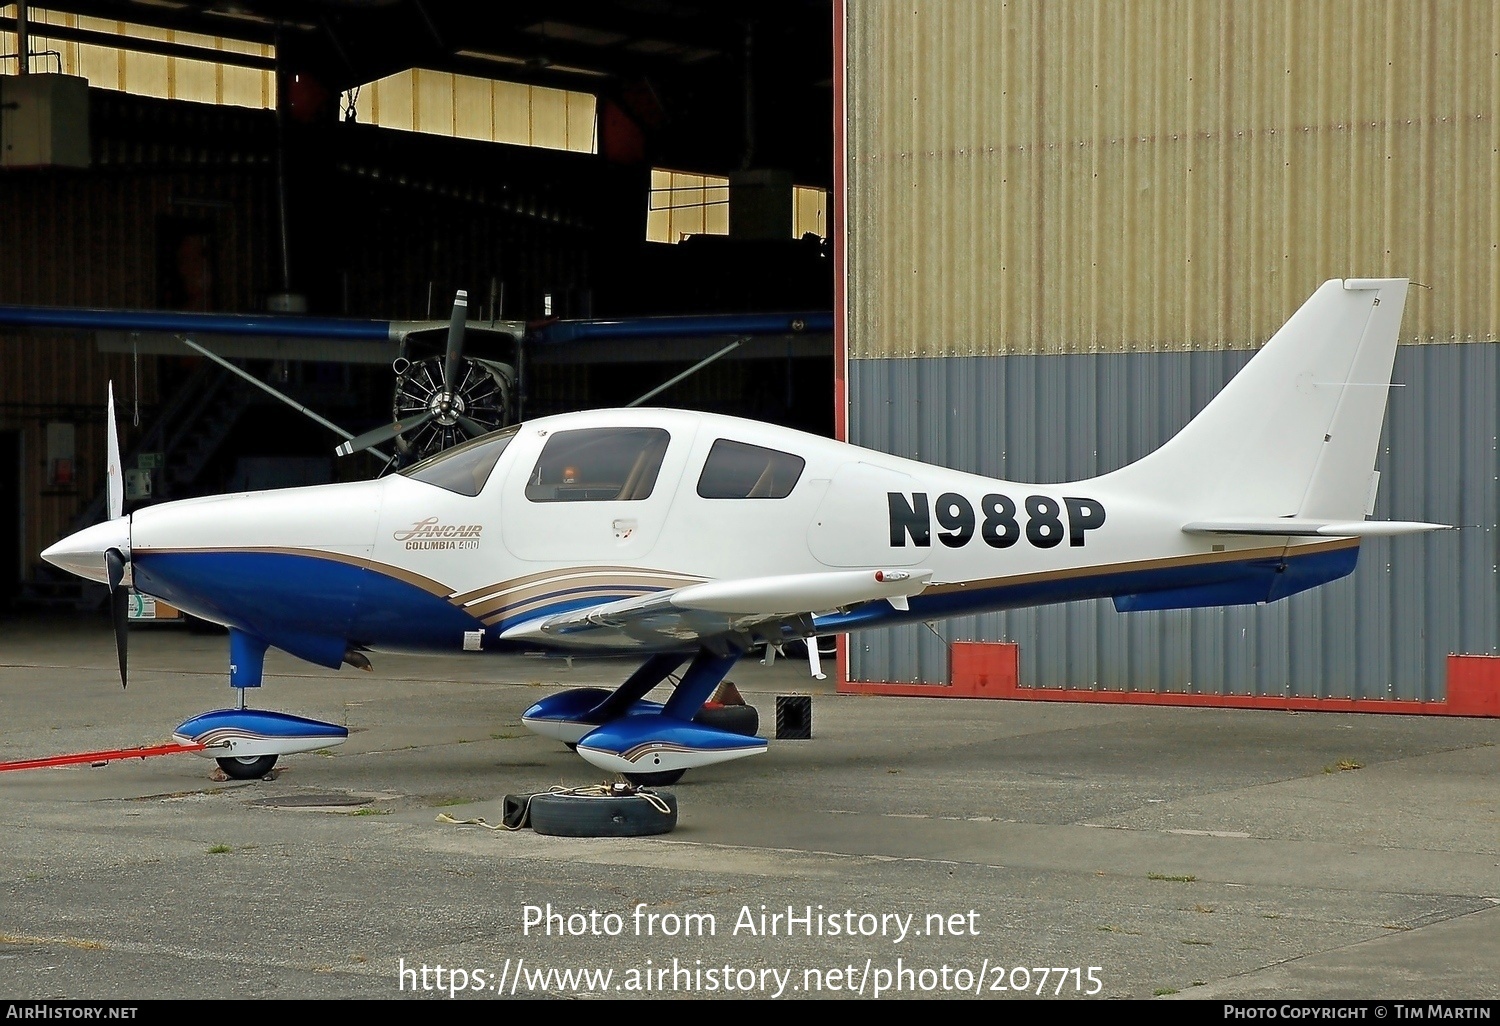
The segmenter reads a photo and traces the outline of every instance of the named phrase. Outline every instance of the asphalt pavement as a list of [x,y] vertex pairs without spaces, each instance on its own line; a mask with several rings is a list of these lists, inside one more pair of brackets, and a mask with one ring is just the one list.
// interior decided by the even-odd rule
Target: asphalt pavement
[[[693,771],[670,789],[679,803],[679,826],[661,837],[572,839],[486,828],[501,821],[504,796],[605,779],[562,745],[529,734],[518,718],[535,699],[566,687],[618,683],[631,665],[492,656],[376,657],[374,673],[328,671],[273,653],[253,704],[348,725],[346,745],[281,759],[272,780],[213,780],[214,762],[188,754],[0,775],[0,996],[19,999],[330,998],[844,997],[1402,999],[1500,999],[1500,721],[1441,717],[1233,711],[838,695],[798,662],[740,663],[730,676],[772,734],[777,695],[812,695],[812,739],[771,741],[767,754]],[[163,743],[188,715],[231,704],[225,636],[166,627],[133,630],[130,688],[121,690],[105,618],[0,620],[0,761]]]

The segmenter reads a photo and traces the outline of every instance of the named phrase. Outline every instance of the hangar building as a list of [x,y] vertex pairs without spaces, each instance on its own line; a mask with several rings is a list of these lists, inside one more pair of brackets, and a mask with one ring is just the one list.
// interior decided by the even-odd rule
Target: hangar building
[[[830,5],[824,0],[755,4],[571,2],[479,4],[450,0],[179,2],[175,0],[33,0],[0,4],[0,513],[0,613],[12,606],[97,606],[98,589],[56,573],[37,556],[43,547],[101,516],[105,384],[113,379],[122,409],[126,466],[151,484],[150,500],[370,475],[380,470],[367,456],[333,460],[339,438],[162,333],[7,323],[11,307],[207,313],[233,317],[277,311],[369,322],[446,320],[457,288],[470,291],[472,318],[548,331],[603,319],[830,310],[826,198],[831,179]],[[492,355],[518,367],[512,414],[531,416],[629,402],[724,347],[724,338],[554,341]],[[826,329],[784,338],[761,335],[662,393],[657,402],[712,408],[831,432],[831,336]],[[322,338],[240,339],[220,352],[257,378],[353,433],[391,422],[393,345]]]
[[[1458,712],[1495,690],[1488,659],[1500,655],[1498,332],[1500,328],[1500,12],[1486,0],[1444,3],[954,0],[646,4],[595,0],[474,6],[455,2],[53,0],[0,5],[0,113],[34,109],[38,79],[72,79],[17,152],[18,114],[7,113],[0,190],[0,304],[237,311],[300,303],[314,316],[440,318],[454,288],[469,287],[485,316],[532,320],[833,308],[832,353],[783,340],[707,368],[657,401],[777,419],[899,454],[1011,480],[1047,482],[1103,474],[1154,449],[1199,410],[1321,281],[1334,276],[1412,277],[1381,456],[1377,517],[1454,523],[1457,532],[1367,541],[1353,577],[1270,606],[1122,614],[1092,601],[856,635],[839,664],[849,690],[955,694],[995,667],[1031,697]],[[0,602],[83,602],[75,584],[42,579],[35,553],[87,517],[100,487],[103,384],[113,377],[163,498],[249,483],[369,473],[313,457],[301,423],[202,363],[87,331],[0,331]],[[671,354],[591,344],[534,364],[525,389],[528,414],[625,402],[717,346],[702,340]],[[339,362],[308,346],[290,360],[259,350],[239,362],[359,431],[389,417],[389,355]]]
[[839,408],[849,441],[1006,480],[1052,482],[1104,474],[1153,450],[1187,421],[1326,278],[1394,275],[1418,282],[1408,299],[1378,469],[1383,477],[1375,517],[1452,523],[1459,531],[1364,541],[1358,571],[1344,580],[1267,606],[1117,614],[1108,602],[1079,602],[870,633],[850,639],[849,678],[895,685],[964,683],[976,642],[1018,645],[1020,684],[1068,698],[1115,692],[1149,700],[1327,708],[1445,709],[1449,696],[1449,655],[1500,653],[1500,578],[1497,574],[1497,332],[1500,328],[1500,11],[1493,3],[1076,3],[963,1],[840,4],[835,48],[839,141],[836,223],[843,225]]

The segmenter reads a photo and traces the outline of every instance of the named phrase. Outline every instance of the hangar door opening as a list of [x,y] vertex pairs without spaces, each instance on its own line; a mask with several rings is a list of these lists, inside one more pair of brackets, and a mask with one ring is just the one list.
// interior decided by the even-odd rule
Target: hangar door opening
[[20,431],[0,431],[0,610],[11,606],[18,595],[21,569],[22,525],[21,494],[21,440]]

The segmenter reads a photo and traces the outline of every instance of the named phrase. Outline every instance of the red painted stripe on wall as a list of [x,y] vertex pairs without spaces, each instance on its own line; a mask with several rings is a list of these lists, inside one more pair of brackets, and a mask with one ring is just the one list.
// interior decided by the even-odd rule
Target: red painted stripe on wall
[[1440,715],[1500,718],[1500,657],[1456,655],[1448,656],[1447,700],[1422,702],[1375,699],[1356,699],[1113,691],[1088,688],[1036,688],[1019,684],[1019,646],[1011,643],[955,643],[950,646],[950,685],[840,681],[839,693],[876,694],[907,697],[986,698],[1016,700],[1294,711],[1352,712],[1409,715]]

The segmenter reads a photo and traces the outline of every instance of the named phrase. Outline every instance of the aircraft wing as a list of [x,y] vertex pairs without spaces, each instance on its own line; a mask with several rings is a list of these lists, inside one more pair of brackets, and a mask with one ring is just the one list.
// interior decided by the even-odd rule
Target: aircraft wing
[[1235,520],[1190,522],[1182,527],[1183,532],[1191,534],[1231,534],[1267,536],[1332,537],[1390,536],[1450,529],[1450,525],[1421,522],[1391,521],[1349,521],[1341,522],[1295,517],[1279,518],[1246,518]]
[[782,626],[810,635],[812,615],[883,599],[899,610],[907,608],[907,598],[921,592],[930,583],[933,571],[922,569],[886,569],[824,572],[705,582],[557,614],[517,624],[502,632],[503,639],[538,642],[553,647],[576,650],[631,647],[652,648],[726,645],[735,637],[748,644],[761,640],[782,641]]
[[[397,354],[401,342],[408,339],[442,339],[448,330],[449,320],[393,321],[285,314],[251,314],[29,306],[0,304],[0,327],[80,330],[93,332],[101,352],[134,352],[168,355],[195,355],[179,338],[183,335],[212,348],[219,355],[231,358],[293,359],[368,364],[389,364]],[[525,321],[475,321],[465,324],[468,334],[516,338],[525,333]]]

